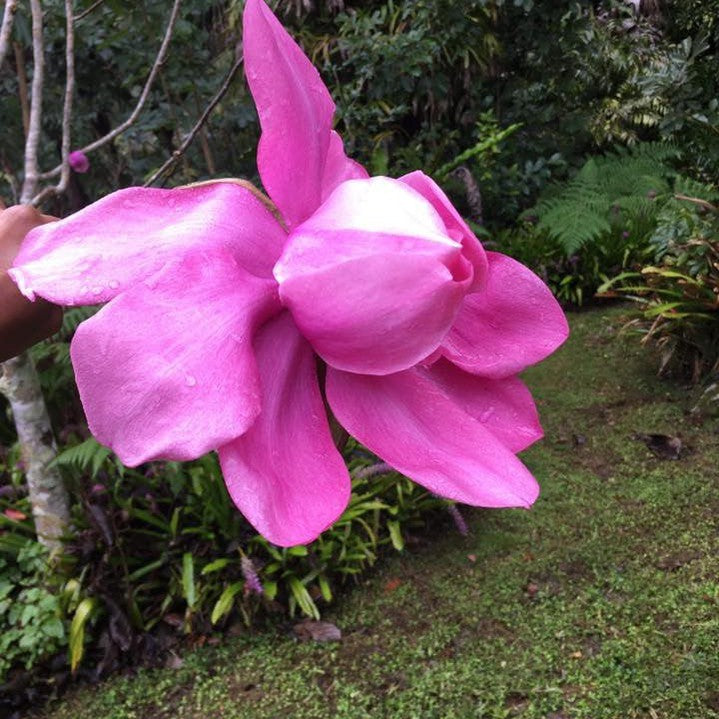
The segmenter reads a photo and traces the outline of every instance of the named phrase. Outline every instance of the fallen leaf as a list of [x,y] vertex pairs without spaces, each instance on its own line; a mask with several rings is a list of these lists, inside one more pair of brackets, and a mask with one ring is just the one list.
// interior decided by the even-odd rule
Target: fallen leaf
[[477,559],[476,555],[474,554],[468,554],[467,557],[470,562],[475,563]]
[[27,515],[20,511],[12,508],[9,508],[4,511],[4,515],[8,518],[14,521],[22,521],[27,519]]
[[295,625],[293,628],[295,634],[300,641],[306,641],[327,642],[340,641],[342,636],[339,628],[331,622],[310,620],[306,620]]
[[389,593],[393,592],[399,588],[402,583],[400,579],[396,578],[391,578],[385,583],[384,588],[385,593]]
[[703,556],[701,552],[697,550],[684,550],[671,555],[665,556],[656,563],[657,568],[664,571],[674,571],[691,562],[701,558]]
[[661,459],[670,460],[678,460],[684,448],[682,441],[679,437],[660,434],[638,434],[633,435],[635,439],[643,441],[654,455]]

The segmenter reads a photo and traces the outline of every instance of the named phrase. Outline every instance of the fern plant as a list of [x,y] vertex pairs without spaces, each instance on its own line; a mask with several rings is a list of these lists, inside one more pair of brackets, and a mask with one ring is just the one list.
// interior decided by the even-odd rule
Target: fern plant
[[545,233],[561,247],[567,256],[573,255],[589,244],[609,240],[613,234],[625,238],[647,238],[653,228],[656,216],[657,198],[666,197],[671,188],[671,180],[676,174],[670,163],[681,154],[675,146],[662,143],[647,143],[628,150],[621,149],[607,155],[590,158],[571,181],[563,185],[550,188],[533,208],[524,213],[524,217],[536,217],[537,229]]

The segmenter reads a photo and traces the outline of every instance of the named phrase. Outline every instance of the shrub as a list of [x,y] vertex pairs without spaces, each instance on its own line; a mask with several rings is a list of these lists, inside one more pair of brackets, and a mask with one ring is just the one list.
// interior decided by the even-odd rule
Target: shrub
[[66,544],[65,577],[73,592],[72,602],[61,602],[46,592],[56,614],[64,610],[64,625],[56,618],[53,624],[64,644],[69,634],[73,669],[82,658],[85,627],[94,627],[88,639],[94,648],[101,642],[105,657],[112,647],[116,665],[121,654],[143,647],[146,633],[170,626],[179,634],[206,634],[237,620],[249,626],[267,611],[320,617],[320,607],[332,601],[336,588],[353,579],[376,561],[384,547],[402,550],[408,536],[425,523],[428,513],[449,504],[382,465],[366,470],[372,456],[351,441],[344,451],[353,476],[351,501],[341,518],[310,545],[285,548],[273,546],[255,532],[231,503],[214,454],[191,463],[153,463],[133,470],[124,467],[91,438],[64,450],[55,462],[65,473],[77,502],[74,508],[75,531]]
[[68,644],[67,629],[64,621],[62,597],[52,591],[51,574],[48,568],[48,556],[43,546],[21,530],[15,533],[9,531],[12,526],[20,523],[25,514],[16,510],[7,512],[13,520],[2,514],[3,534],[0,538],[0,683],[4,682],[11,668],[18,666],[28,669],[42,660],[56,653]]
[[639,315],[629,324],[644,335],[644,342],[658,348],[660,352],[659,372],[672,374],[696,382],[719,369],[719,208],[712,204],[719,196],[715,188],[686,180],[677,183],[678,194],[662,210],[651,243],[655,253],[655,263],[637,272],[623,273],[601,288],[605,294],[618,294],[632,299],[639,307]]
[[620,149],[607,155],[590,157],[571,181],[549,187],[534,207],[522,213],[523,225],[498,234],[498,242],[501,249],[533,268],[547,283],[561,302],[579,306],[594,295],[598,287],[620,272],[646,260],[650,253],[649,241],[656,227],[661,209],[671,196],[671,189],[676,173],[670,163],[679,154],[674,146],[659,144],[644,144],[630,150]]

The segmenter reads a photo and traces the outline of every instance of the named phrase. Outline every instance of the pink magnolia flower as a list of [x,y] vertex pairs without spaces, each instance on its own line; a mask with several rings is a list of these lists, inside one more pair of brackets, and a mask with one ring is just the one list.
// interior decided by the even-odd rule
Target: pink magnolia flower
[[487,253],[439,187],[421,171],[396,179],[373,177],[345,155],[340,137],[331,129],[335,107],[316,70],[261,0],[247,0],[244,16],[244,49],[247,78],[260,116],[259,172],[274,206],[244,182],[220,181],[169,190],[132,188],[115,192],[67,219],[36,228],[27,238],[10,273],[24,294],[66,305],[108,303],[77,330],[70,352],[91,431],[129,466],[157,459],[190,460],[216,448],[231,497],[250,522],[274,544],[290,545],[312,541],[344,511],[350,492],[350,476],[330,434],[326,405],[347,431],[393,467],[438,494],[464,503],[488,507],[529,507],[539,493],[535,480],[515,455],[542,435],[532,396],[515,374],[551,353],[567,337],[566,319],[546,286],[524,266],[499,253]]
[[69,154],[68,158],[69,164],[73,171],[81,174],[87,172],[90,166],[89,158],[81,151],[74,151]]

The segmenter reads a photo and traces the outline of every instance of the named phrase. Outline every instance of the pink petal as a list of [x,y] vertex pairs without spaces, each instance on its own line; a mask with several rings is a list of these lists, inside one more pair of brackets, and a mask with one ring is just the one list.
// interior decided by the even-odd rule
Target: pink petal
[[441,188],[429,177],[419,170],[403,176],[399,179],[417,191],[431,203],[442,219],[446,227],[448,236],[462,244],[464,254],[472,263],[474,267],[474,279],[469,292],[479,291],[485,284],[488,271],[488,263],[485,250],[477,238],[459,214]]
[[475,376],[461,370],[448,361],[443,359],[436,363],[426,370],[427,376],[432,379],[449,399],[482,424],[513,453],[520,452],[541,438],[543,434],[535,404],[528,389],[519,378],[492,379]]
[[331,133],[335,105],[319,74],[297,44],[288,34],[262,0],[247,0],[244,12],[244,54],[247,79],[256,104],[262,130],[258,151],[258,167],[265,188],[280,210],[290,229],[305,220],[320,204],[323,198],[344,178],[367,176],[358,165],[345,157],[339,136]]
[[256,337],[255,346],[262,387],[262,411],[250,430],[219,450],[222,469],[231,498],[254,527],[270,541],[282,547],[311,542],[338,518],[346,506],[350,492],[349,474],[341,456],[333,443],[317,378],[316,359],[309,344],[301,337],[288,313],[282,313],[265,325]]
[[469,372],[491,378],[508,377],[545,358],[560,346],[567,338],[569,330],[563,311],[545,284],[525,266],[506,256],[495,252],[488,252],[489,270],[487,285],[483,292],[467,295],[453,327],[443,342],[444,355],[455,364]]
[[280,309],[274,281],[249,275],[226,249],[219,248],[188,253],[181,261],[170,263],[161,272],[116,298],[78,328],[71,346],[71,355],[82,401],[92,433],[102,443],[112,448],[125,464],[132,466],[154,459],[188,460],[214,449],[246,431],[260,411],[260,387],[252,345],[254,329]]
[[22,292],[32,300],[36,294],[57,304],[68,305],[96,304],[107,301],[158,271],[168,260],[196,247],[227,247],[246,271],[261,277],[268,277],[287,236],[273,215],[249,189],[234,182],[215,182],[169,190],[160,189],[130,188],[113,193],[68,218],[36,228],[27,235],[10,273]]
[[351,374],[328,368],[326,387],[327,397],[334,414],[347,431],[394,468],[441,496],[472,505],[488,507],[529,507],[538,495],[537,483],[525,467],[503,443],[483,424],[457,404],[421,369],[416,368],[383,377]]
[[321,198],[323,202],[334,190],[338,185],[347,180],[354,179],[367,179],[369,175],[362,165],[348,158],[344,152],[343,142],[339,134],[333,130],[330,137],[329,149],[323,175]]
[[431,205],[409,187],[397,181],[379,177],[366,180],[352,180],[341,184],[316,213],[292,233],[274,272],[279,283],[282,301],[291,311],[300,330],[327,363],[344,370],[375,374],[384,374],[401,370],[417,363],[436,349],[451,326],[472,277],[472,266],[462,255],[460,245],[447,237],[443,223]]

